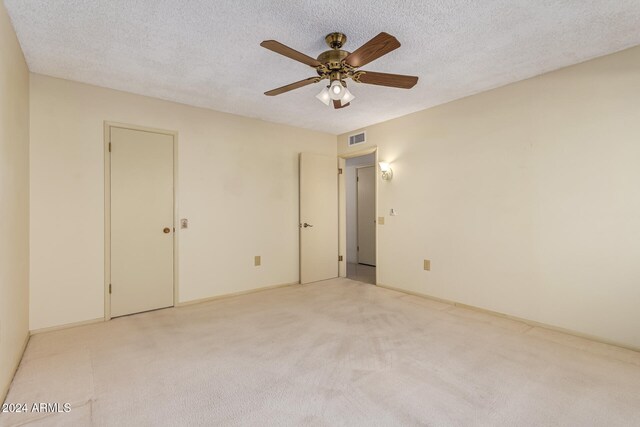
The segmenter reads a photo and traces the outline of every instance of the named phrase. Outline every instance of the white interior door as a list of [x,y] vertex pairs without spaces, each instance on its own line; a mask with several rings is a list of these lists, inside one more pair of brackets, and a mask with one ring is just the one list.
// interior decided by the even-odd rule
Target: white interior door
[[375,209],[375,166],[357,168],[357,229],[358,263],[375,266],[376,260],[375,234],[376,232]]
[[115,317],[174,305],[174,244],[174,175],[174,137],[169,135],[115,127],[110,127],[111,154],[110,187],[111,201],[110,224],[111,240],[110,256],[111,262],[111,316]]
[[338,277],[338,182],[337,157],[308,153],[300,153],[300,279],[302,284]]

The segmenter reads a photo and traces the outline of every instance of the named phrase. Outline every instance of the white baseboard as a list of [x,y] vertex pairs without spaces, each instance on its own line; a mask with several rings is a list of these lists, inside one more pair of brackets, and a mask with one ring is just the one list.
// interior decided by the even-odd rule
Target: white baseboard
[[[293,283],[278,284],[232,293],[183,302],[175,304],[175,307],[180,307],[222,299],[258,292],[299,284],[299,282],[291,282]],[[106,320],[103,317],[93,319],[48,327],[35,329],[30,331],[30,335],[34,335],[49,332],[61,330],[92,324],[103,322]]]
[[611,345],[633,351],[640,352],[640,348],[635,346],[606,339],[606,338],[595,336],[564,328],[536,321],[490,310],[475,306],[470,305],[425,294],[378,283],[377,286],[399,292],[428,299],[458,307],[470,309],[512,320],[521,322],[533,327],[538,327],[566,334],[604,344]]
[[299,285],[299,282],[292,282],[290,283],[278,284],[237,292],[225,294],[209,297],[181,302],[177,303],[175,307],[182,307],[197,304],[204,303],[217,300],[222,299],[230,298],[243,295],[255,293],[288,286]]
[[105,321],[104,317],[99,318],[93,319],[60,325],[50,327],[35,329],[30,331],[30,335],[34,335],[49,332],[67,329],[91,324],[103,322]]

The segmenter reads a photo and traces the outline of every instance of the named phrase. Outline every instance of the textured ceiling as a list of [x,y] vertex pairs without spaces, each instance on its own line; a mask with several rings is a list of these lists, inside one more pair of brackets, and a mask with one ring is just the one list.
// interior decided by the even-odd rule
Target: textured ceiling
[[[640,44],[640,0],[421,0],[375,1],[247,0],[241,1],[179,0],[5,0],[30,68],[34,72],[271,121],[338,134]],[[412,91],[352,83],[350,87],[356,98],[350,107],[334,111],[314,98],[321,84],[312,85],[275,97],[265,97],[262,92],[314,75],[315,70],[258,46],[263,39],[274,39],[314,57],[327,48],[322,38],[331,31],[346,32],[348,39],[344,49],[352,51],[382,30],[396,36],[403,46],[362,69],[420,76],[420,81]]]

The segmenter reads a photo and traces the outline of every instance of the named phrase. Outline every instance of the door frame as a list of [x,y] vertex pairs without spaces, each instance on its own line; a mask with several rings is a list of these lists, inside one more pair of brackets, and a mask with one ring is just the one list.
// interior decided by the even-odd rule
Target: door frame
[[[359,249],[359,239],[360,235],[359,230],[359,216],[358,214],[360,209],[359,204],[359,180],[358,171],[361,169],[373,167],[374,169],[374,220],[376,225],[375,234],[377,239],[377,206],[375,202],[377,201],[376,187],[377,183],[375,164],[372,165],[367,165],[359,166],[355,168],[356,172],[356,232],[357,246]],[[368,264],[361,263],[359,258],[360,254],[358,249],[357,256],[357,263],[364,265],[370,265]],[[377,256],[377,247],[373,248],[376,252],[376,258]],[[374,262],[377,262],[377,259],[374,259]]]
[[[345,172],[339,175],[338,184],[339,204],[339,220],[338,224],[339,240],[339,253],[342,257],[342,261],[339,261],[339,277],[347,277],[347,247],[346,242],[347,238],[346,229],[346,201]],[[375,153],[375,158],[374,169],[378,164],[378,147],[374,146],[367,149],[342,154],[338,156],[338,167],[344,171],[346,167],[346,159],[363,156],[368,154]],[[376,229],[375,243],[376,259],[376,284],[377,286],[379,260],[378,241],[378,226],[377,222],[378,218],[379,184],[377,169],[376,169],[375,190],[375,207]]]
[[109,289],[109,285],[111,281],[111,175],[111,158],[109,149],[110,139],[110,128],[119,128],[173,136],[173,230],[173,275],[173,307],[177,305],[179,300],[178,265],[179,234],[178,219],[178,132],[166,130],[108,121],[104,121],[104,189],[104,193],[105,197],[104,202],[104,240],[105,244],[104,249],[104,320],[107,321],[111,319],[111,303]]

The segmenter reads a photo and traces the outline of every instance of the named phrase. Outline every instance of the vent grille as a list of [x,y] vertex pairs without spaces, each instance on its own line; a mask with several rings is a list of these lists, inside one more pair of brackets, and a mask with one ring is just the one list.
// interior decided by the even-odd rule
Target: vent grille
[[363,130],[363,132],[352,135],[349,136],[349,141],[348,145],[351,146],[361,144],[366,142],[366,134]]

